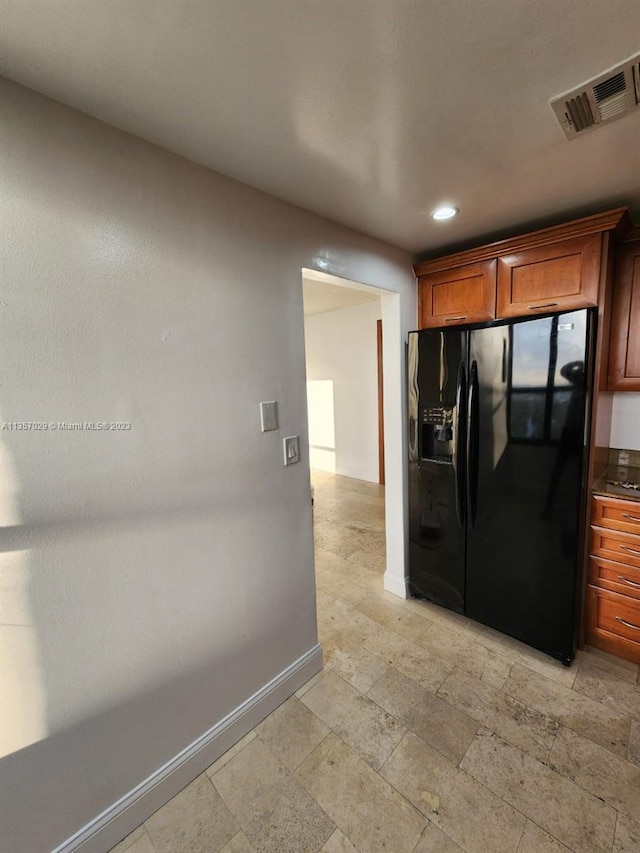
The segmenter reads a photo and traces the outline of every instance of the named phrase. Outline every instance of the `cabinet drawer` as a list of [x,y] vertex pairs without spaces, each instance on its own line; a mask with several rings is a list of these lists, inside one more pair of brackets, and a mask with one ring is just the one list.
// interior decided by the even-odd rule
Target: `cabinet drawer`
[[635,567],[592,556],[589,560],[588,582],[593,585],[640,600],[640,568]]
[[419,277],[419,308],[420,328],[450,326],[490,320],[495,318],[496,271],[496,259],[463,266]]
[[597,526],[634,534],[640,536],[640,502],[628,501],[626,500],[594,495],[592,502],[592,511],[591,522]]
[[591,555],[640,568],[640,536],[599,527],[591,526],[590,551]]
[[587,643],[640,664],[640,601],[629,597],[595,587],[589,586],[587,590],[586,639]]
[[545,246],[528,249],[498,258],[497,298],[497,317],[510,317],[557,311],[566,311],[597,305],[600,274],[601,234],[593,234]]

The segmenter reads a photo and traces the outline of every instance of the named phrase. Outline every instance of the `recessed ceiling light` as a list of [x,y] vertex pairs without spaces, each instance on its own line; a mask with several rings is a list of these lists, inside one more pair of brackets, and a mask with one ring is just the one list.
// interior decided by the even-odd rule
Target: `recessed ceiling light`
[[439,221],[451,219],[459,213],[459,209],[455,207],[447,205],[444,205],[439,207],[432,211],[431,216],[432,219]]

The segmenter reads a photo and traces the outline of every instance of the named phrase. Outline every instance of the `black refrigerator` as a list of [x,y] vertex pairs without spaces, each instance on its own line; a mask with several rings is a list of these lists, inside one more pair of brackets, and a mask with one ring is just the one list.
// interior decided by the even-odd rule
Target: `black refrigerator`
[[408,346],[409,491],[409,585],[413,596],[426,598],[512,636],[568,664],[574,658],[577,579],[586,456],[588,405],[592,373],[592,341],[595,319],[593,308],[577,311],[480,326],[410,332]]

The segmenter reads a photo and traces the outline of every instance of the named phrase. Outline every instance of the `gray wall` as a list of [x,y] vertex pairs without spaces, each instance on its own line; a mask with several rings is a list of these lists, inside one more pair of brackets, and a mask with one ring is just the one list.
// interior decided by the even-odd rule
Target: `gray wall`
[[[0,204],[1,208],[0,413],[2,422],[130,421],[127,432],[0,431],[0,570],[2,574],[3,742],[0,776],[4,842],[13,853],[50,850],[149,775],[316,644],[312,539],[307,463],[283,469],[280,436],[297,432],[307,442],[301,267],[316,268],[399,292],[402,329],[415,323],[415,284],[406,255],[192,164],[7,81],[0,81]],[[258,401],[279,400],[280,433],[259,433]],[[392,413],[400,443],[401,415],[397,404]]]

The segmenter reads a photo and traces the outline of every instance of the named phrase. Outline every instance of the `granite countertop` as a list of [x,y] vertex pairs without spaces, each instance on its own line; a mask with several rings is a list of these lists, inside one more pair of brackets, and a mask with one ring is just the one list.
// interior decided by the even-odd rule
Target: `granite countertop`
[[615,483],[631,483],[640,487],[640,467],[610,463],[603,474],[594,485],[593,492],[597,494],[640,502],[640,489],[626,488]]

